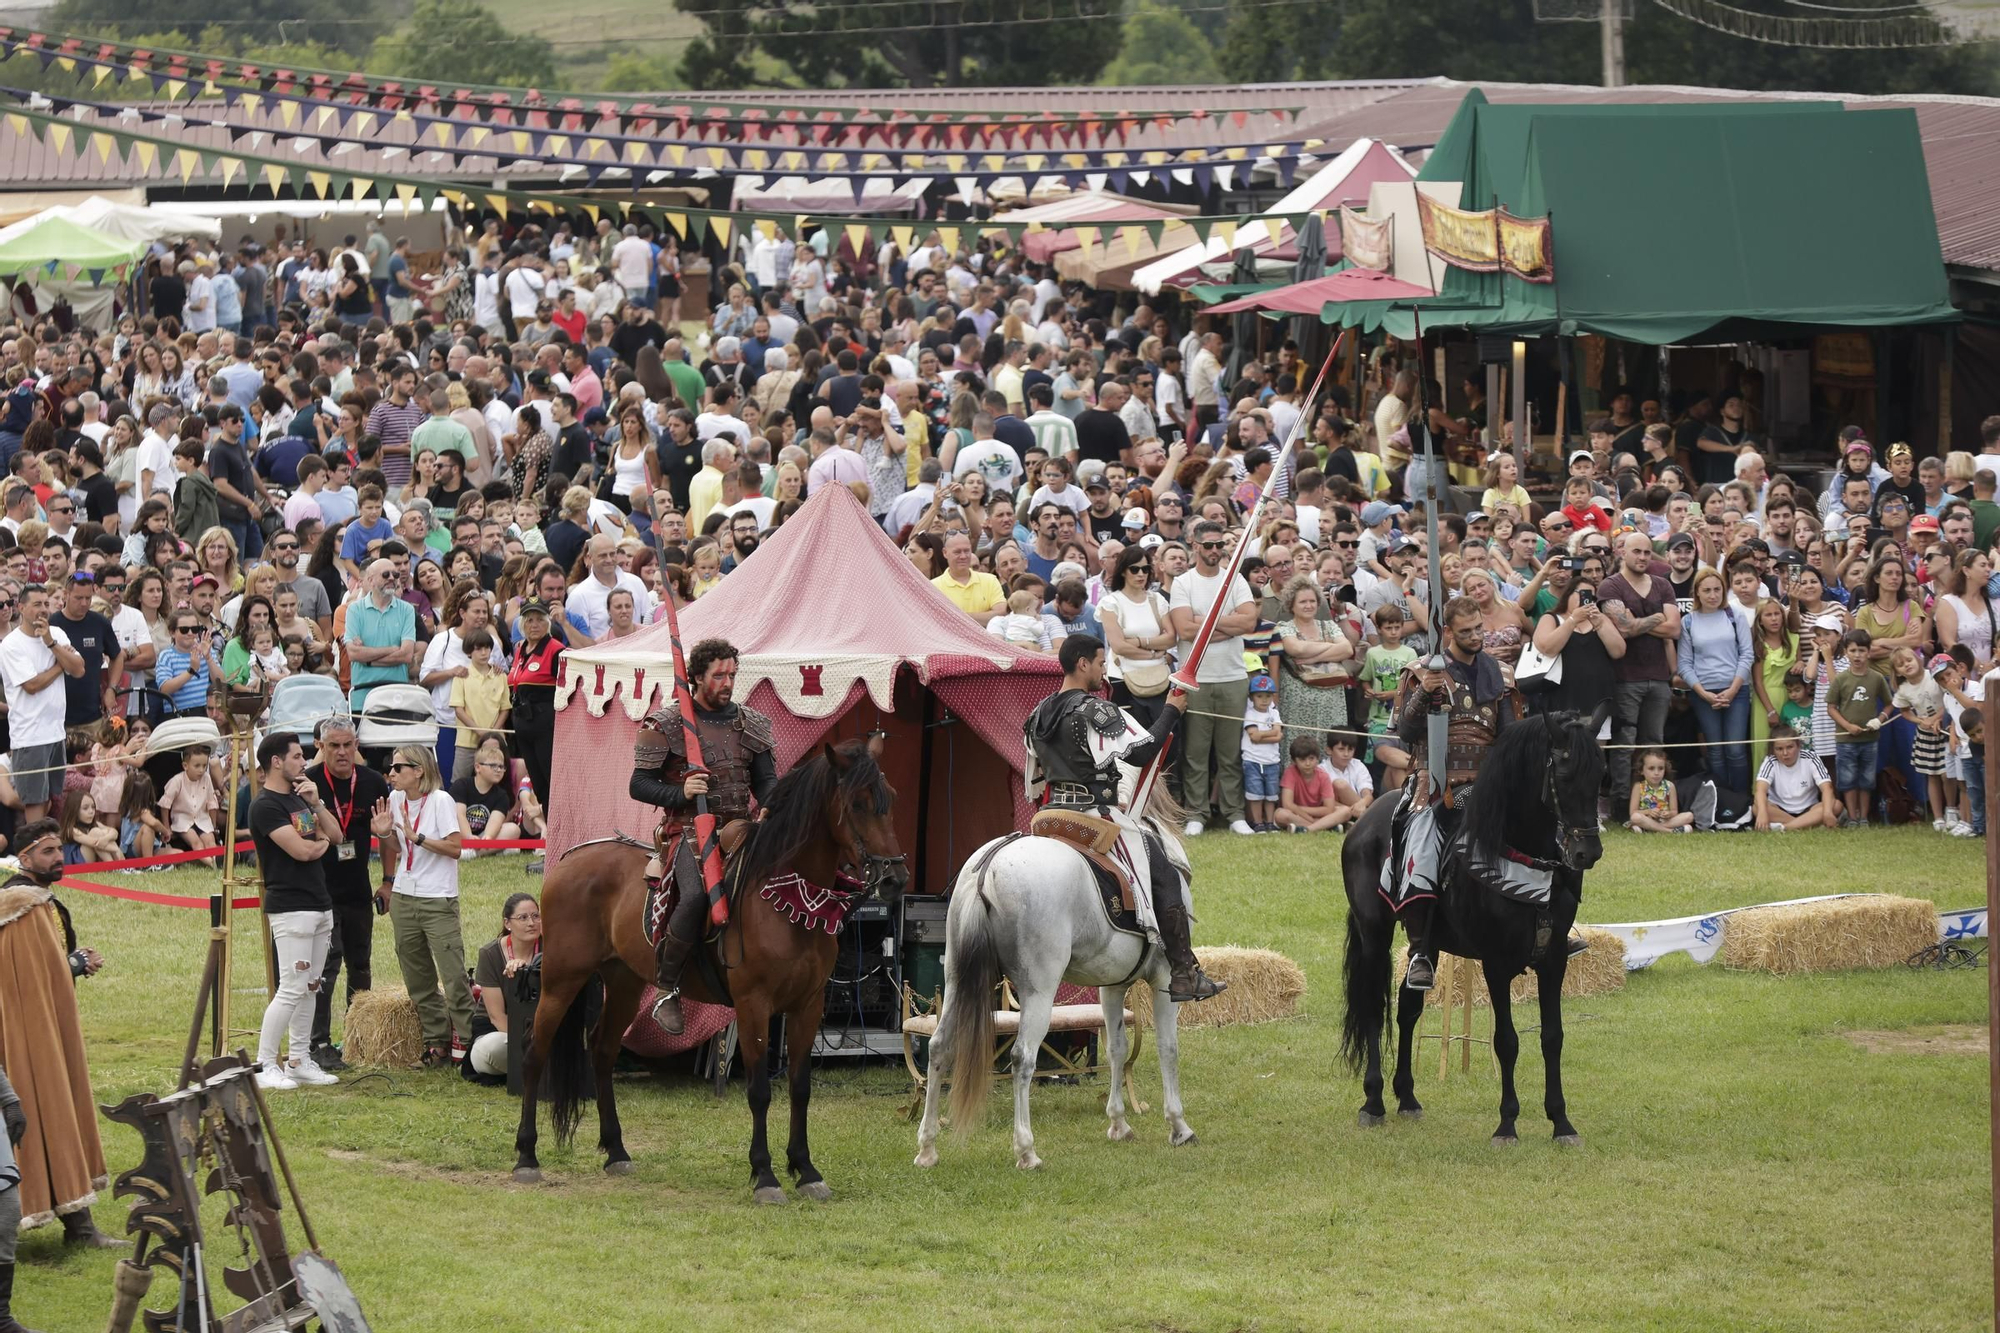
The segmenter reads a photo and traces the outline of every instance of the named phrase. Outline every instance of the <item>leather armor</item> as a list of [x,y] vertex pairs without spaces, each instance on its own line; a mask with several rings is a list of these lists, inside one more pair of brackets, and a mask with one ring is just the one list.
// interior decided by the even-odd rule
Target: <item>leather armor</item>
[[[768,755],[773,749],[772,723],[765,715],[743,705],[734,705],[728,715],[695,711],[695,726],[699,736],[703,765],[709,776],[707,803],[717,820],[748,819],[755,785],[752,771],[759,755]],[[688,772],[683,721],[677,707],[659,707],[644,718],[634,745],[634,776],[652,775],[669,793],[656,788],[653,801],[668,811],[668,823],[678,822],[678,813],[685,805],[680,793]]]
[[1116,758],[1100,765],[1094,757],[1090,741],[1092,731],[1109,739],[1126,733],[1126,716],[1115,704],[1080,690],[1065,690],[1046,698],[1029,716],[1023,729],[1042,769],[1052,805],[1116,805],[1119,776]]

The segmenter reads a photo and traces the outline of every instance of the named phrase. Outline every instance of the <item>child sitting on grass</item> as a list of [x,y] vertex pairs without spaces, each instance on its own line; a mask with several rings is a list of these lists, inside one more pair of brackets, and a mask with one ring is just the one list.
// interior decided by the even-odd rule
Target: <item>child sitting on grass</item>
[[119,859],[118,837],[115,831],[97,823],[97,813],[92,796],[87,789],[71,789],[64,794],[59,822],[64,865],[75,865]]
[[1628,816],[1628,827],[1635,832],[1685,832],[1691,829],[1695,820],[1694,813],[1679,811],[1677,790],[1668,777],[1668,763],[1666,753],[1658,748],[1639,752],[1635,762],[1636,778],[1631,789]]
[[208,746],[189,746],[183,755],[183,770],[169,780],[158,804],[165,811],[172,845],[188,850],[210,849],[217,845],[216,829],[219,823],[219,803],[211,769],[211,754]]
[[1291,762],[1286,765],[1280,778],[1280,802],[1274,818],[1277,824],[1295,833],[1328,831],[1338,828],[1347,815],[1336,798],[1333,779],[1321,765],[1322,747],[1318,739],[1309,735],[1294,737],[1289,747]]
[[[121,854],[125,859],[153,857],[157,848],[168,843],[172,832],[155,810],[156,790],[152,780],[143,770],[133,772],[126,786],[124,800],[118,811],[118,834]],[[146,869],[167,869],[164,865]]]

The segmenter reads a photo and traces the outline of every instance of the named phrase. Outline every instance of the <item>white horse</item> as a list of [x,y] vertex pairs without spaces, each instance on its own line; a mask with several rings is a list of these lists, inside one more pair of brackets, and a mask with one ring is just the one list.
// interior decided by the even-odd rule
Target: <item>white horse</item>
[[[1053,838],[1029,836],[1014,839],[990,854],[992,842],[975,852],[958,876],[948,914],[939,1026],[930,1044],[929,1073],[915,1165],[926,1168],[936,1164],[941,1091],[947,1072],[954,1072],[950,1109],[961,1137],[977,1124],[988,1096],[995,1053],[994,992],[1003,975],[1011,981],[1021,1010],[1013,1054],[1015,1103],[1014,1146],[1017,1168],[1038,1169],[1029,1116],[1029,1097],[1059,982],[1100,988],[1110,1066],[1107,1102],[1108,1138],[1117,1142],[1133,1137],[1123,1098],[1128,1039],[1122,1019],[1127,985],[1143,978],[1152,987],[1155,1034],[1170,1144],[1191,1144],[1197,1137],[1184,1118],[1178,1082],[1177,1005],[1168,997],[1169,966],[1162,950],[1110,926],[1091,866],[1077,850]],[[1181,862],[1177,841],[1168,835],[1169,855]],[[1161,822],[1149,816],[1147,824],[1157,831]]]

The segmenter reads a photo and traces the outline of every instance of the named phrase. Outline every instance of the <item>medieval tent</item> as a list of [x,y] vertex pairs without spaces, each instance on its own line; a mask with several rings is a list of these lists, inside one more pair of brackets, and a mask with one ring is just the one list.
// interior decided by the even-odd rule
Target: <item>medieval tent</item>
[[[739,571],[680,614],[681,642],[688,651],[702,638],[727,637],[740,651],[735,697],[773,718],[781,773],[814,746],[882,729],[888,733],[881,764],[897,793],[896,826],[918,892],[943,892],[968,854],[990,838],[1025,825],[1028,810],[1019,776],[1024,760],[1021,729],[1027,713],[1058,686],[1059,670],[1053,658],[1017,650],[979,627],[928,584],[845,487],[824,487],[776,531]],[[549,844],[552,852],[616,832],[648,837],[656,816],[626,796],[634,732],[647,710],[673,702],[669,629],[660,623],[628,638],[566,653],[557,725]]]

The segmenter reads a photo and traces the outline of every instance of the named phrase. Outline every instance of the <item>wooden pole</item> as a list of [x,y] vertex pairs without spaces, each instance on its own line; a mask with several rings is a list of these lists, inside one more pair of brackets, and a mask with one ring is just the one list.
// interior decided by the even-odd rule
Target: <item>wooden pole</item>
[[[1991,949],[1996,922],[2000,922],[2000,745],[1990,733],[1985,742],[1986,899],[1989,948],[1987,964],[1989,1012],[1989,1052],[2000,1051],[2000,971],[1994,967]],[[2000,1061],[1989,1057],[1989,1158],[1993,1211],[1993,1285],[1994,1311],[2000,1312]],[[2000,670],[1986,674],[1982,720],[1989,729],[2000,714]]]

